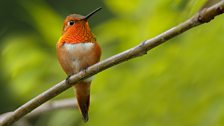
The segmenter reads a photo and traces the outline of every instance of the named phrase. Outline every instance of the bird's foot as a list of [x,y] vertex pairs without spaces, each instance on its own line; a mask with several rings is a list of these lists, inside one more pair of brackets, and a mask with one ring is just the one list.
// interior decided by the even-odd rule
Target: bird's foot
[[72,75],[73,74],[69,75],[68,75],[65,81],[66,84],[71,84],[70,79],[70,78]]
[[81,71],[84,71],[82,72],[86,73],[86,71],[88,68],[87,66],[86,68],[82,68]]

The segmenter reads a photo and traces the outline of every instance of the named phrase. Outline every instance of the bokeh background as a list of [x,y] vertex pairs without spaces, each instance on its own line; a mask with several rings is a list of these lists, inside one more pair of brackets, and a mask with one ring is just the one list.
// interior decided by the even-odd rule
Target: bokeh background
[[[126,62],[97,74],[92,84],[91,94],[90,119],[88,123],[84,124],[78,109],[61,110],[45,113],[29,121],[34,126],[103,126],[211,126],[224,126],[224,57],[223,53],[224,43],[224,14],[211,22],[193,29],[152,50],[146,55]],[[59,65],[56,56],[55,49],[55,45],[61,34],[63,20],[68,14],[75,13],[79,13],[84,15],[100,6],[104,8],[91,19],[90,24],[102,48],[103,53],[102,60],[136,45],[140,42],[155,36],[164,31],[180,23],[191,16],[198,11],[205,2],[205,0],[93,0],[26,0],[1,0],[0,7],[0,113],[11,111],[65,78],[66,76]],[[74,97],[72,88],[53,99],[61,99]]]

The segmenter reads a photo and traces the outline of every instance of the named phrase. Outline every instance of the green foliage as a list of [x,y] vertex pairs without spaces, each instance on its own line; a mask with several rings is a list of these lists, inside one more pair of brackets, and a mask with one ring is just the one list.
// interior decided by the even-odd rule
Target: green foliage
[[[223,52],[223,36],[219,33],[223,33],[223,16],[219,16],[213,21],[207,24],[191,30],[150,51],[147,55],[134,59],[102,72],[96,75],[92,85],[91,94],[90,119],[88,123],[84,124],[81,119],[81,115],[78,110],[62,110],[49,113],[43,115],[35,121],[35,126],[59,126],[63,125],[70,126],[76,125],[99,126],[125,126],[123,125],[132,126],[138,125],[145,126],[162,126],[166,125],[179,126],[199,125],[208,126],[220,126],[224,124],[224,110],[223,106],[224,88],[224,70],[223,65],[224,61]],[[49,2],[37,1],[19,0],[13,4],[15,11],[19,10],[16,25],[12,26],[2,25],[3,30],[0,30],[1,40],[1,67],[0,90],[0,94],[8,97],[1,100],[2,104],[0,110],[2,112],[9,111],[17,107],[66,77],[59,65],[56,58],[55,49],[55,45],[60,35],[63,19],[68,13],[68,11],[75,12],[78,10],[86,10],[81,14],[86,14],[92,9],[97,7],[100,1],[94,1],[93,6],[84,9],[85,3],[79,3],[80,5],[68,1],[47,1]],[[97,39],[102,47],[103,53],[102,60],[136,45],[140,42],[155,36],[164,31],[180,23],[195,13],[201,8],[205,0],[159,0],[155,1],[143,0],[105,0],[103,10],[90,21],[92,27]],[[70,89],[56,98],[62,98],[73,97],[73,93]],[[78,9],[58,7],[67,7],[72,4]],[[6,17],[5,19],[10,24],[10,19]],[[94,20],[100,20],[96,23]]]

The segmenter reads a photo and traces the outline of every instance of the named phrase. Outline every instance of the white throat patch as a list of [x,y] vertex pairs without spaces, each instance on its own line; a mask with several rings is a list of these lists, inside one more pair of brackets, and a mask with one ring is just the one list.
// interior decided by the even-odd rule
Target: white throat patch
[[84,43],[80,43],[74,44],[66,44],[68,43],[64,44],[64,47],[69,51],[71,51],[75,49],[79,49],[78,48],[84,51],[86,51],[92,49],[94,45],[94,43],[88,42]]

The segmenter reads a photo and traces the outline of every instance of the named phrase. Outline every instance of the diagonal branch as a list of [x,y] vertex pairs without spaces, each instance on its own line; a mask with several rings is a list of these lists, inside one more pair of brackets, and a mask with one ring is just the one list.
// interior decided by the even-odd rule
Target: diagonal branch
[[[74,98],[67,98],[69,99],[57,100],[56,100],[48,102],[45,103],[40,106],[32,111],[32,112],[27,114],[25,117],[26,118],[31,118],[42,114],[50,111],[61,109],[72,109],[77,108],[77,100]],[[12,113],[14,112],[8,112],[0,115],[0,120],[1,120]]]
[[[221,0],[220,2],[214,5],[209,8],[206,8],[199,12],[189,19],[175,27],[174,27],[163,33],[151,39],[147,40],[132,48],[113,56],[92,66],[91,66],[85,70],[78,73],[70,77],[70,82],[75,83],[83,79],[87,78],[104,70],[121,63],[133,58],[144,55],[145,54],[150,50],[155,47],[182,33],[192,28],[207,22],[211,21],[214,17],[223,13],[224,13],[224,0]],[[0,121],[0,126],[6,126],[10,125],[24,116],[45,102],[61,93],[67,89],[71,87],[71,85],[65,83],[65,79],[59,83],[29,101],[14,111],[9,114],[4,118]]]
[[47,102],[44,104],[43,104],[37,108],[35,109],[30,113],[25,116],[27,118],[31,118],[47,112],[55,110],[64,109],[72,109],[77,108],[77,100],[74,98],[70,98],[68,99],[57,100],[53,101]]
[[[24,117],[24,118],[17,121],[14,125],[17,126],[30,126],[30,125],[27,119],[28,119],[38,116],[47,112],[48,112],[61,109],[73,109],[78,107],[77,100],[74,98],[67,98],[69,99],[56,100],[48,102],[47,102],[43,104],[37,108],[35,109]],[[0,115],[0,120],[1,120],[12,113],[13,112],[8,112]]]

